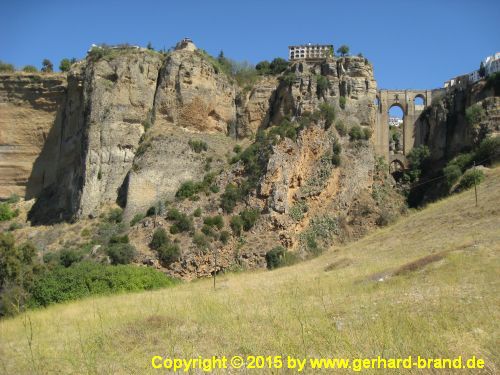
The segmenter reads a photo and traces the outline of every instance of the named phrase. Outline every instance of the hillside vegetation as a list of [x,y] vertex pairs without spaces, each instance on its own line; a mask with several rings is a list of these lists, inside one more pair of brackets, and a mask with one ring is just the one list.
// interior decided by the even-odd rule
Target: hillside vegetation
[[[206,279],[163,290],[89,299],[26,313],[0,322],[0,372],[8,374],[81,373],[152,373],[151,357],[155,355],[183,358],[218,355],[290,355],[300,357],[405,357],[409,355],[432,357],[478,357],[484,359],[486,366],[482,373],[494,374],[499,372],[498,333],[499,310],[500,188],[500,168],[485,171],[486,179],[478,188],[479,205],[475,208],[474,189],[449,197],[347,246],[334,248],[315,259],[292,266],[271,271],[259,271],[219,276],[215,292],[211,280]],[[405,374],[426,372],[415,370],[398,370]]]

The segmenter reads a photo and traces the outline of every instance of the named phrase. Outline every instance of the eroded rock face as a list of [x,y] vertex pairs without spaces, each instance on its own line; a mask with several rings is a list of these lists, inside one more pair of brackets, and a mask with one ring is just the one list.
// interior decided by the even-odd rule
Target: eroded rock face
[[[421,121],[424,127],[424,141],[431,151],[431,157],[435,160],[452,157],[463,150],[469,149],[477,146],[486,134],[495,136],[500,133],[500,98],[494,95],[493,89],[485,90],[483,80],[475,84],[464,87],[455,87],[445,92],[441,90],[433,95],[441,95],[433,99],[433,103],[421,116]],[[466,109],[473,105],[481,107],[484,115],[479,124],[468,124],[466,117]]]
[[161,70],[155,100],[155,125],[171,125],[193,130],[205,132],[216,132],[227,133],[228,126],[236,120],[236,108],[235,104],[236,86],[222,73],[217,73],[212,65],[201,52],[182,49],[175,51],[168,55]]
[[13,194],[30,199],[38,195],[42,188],[55,181],[55,169],[53,164],[58,156],[58,143],[54,141],[54,129],[60,126],[59,122],[61,117],[60,107],[65,100],[66,86],[66,76],[61,74],[38,74],[15,73],[0,75],[0,199],[4,199]]
[[94,61],[89,58],[73,67],[68,76],[68,92],[61,122],[60,151],[57,166],[57,183],[47,188],[32,210],[31,220],[35,222],[51,220],[68,220],[97,215],[102,206],[116,201],[121,186],[130,169],[144,129],[143,123],[148,120],[151,115],[158,74],[162,61],[162,55],[150,52],[130,50],[110,58],[104,58]]

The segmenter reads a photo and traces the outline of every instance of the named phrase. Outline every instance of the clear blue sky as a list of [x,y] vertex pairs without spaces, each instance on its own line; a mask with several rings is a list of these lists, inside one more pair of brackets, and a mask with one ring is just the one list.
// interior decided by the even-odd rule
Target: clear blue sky
[[44,0],[6,1],[0,8],[0,60],[12,63],[19,68],[27,64],[40,66],[43,58],[49,58],[57,68],[61,57],[83,58],[91,43],[127,43],[145,46],[150,40],[155,48],[170,47],[185,35],[191,37],[198,46],[215,55],[222,49],[227,57],[254,62],[279,56],[287,57],[287,45],[303,43],[332,43],[336,48],[341,44],[350,45],[352,54],[361,52],[374,63],[376,79],[380,88],[438,88],[449,78],[478,68],[481,58],[500,50],[500,1],[472,0],[398,0],[286,1],[258,0],[246,1],[188,0],[168,1]]

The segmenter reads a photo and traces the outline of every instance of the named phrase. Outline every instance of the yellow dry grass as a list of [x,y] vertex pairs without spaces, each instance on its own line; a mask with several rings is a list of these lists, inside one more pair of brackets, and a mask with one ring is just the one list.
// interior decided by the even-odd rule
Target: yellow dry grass
[[[479,186],[479,207],[475,207],[473,190],[440,201],[352,244],[332,249],[316,259],[287,268],[227,275],[219,278],[217,291],[212,290],[212,280],[202,280],[159,291],[88,299],[28,313],[0,322],[0,373],[11,374],[61,373],[138,374],[162,371],[151,369],[151,356],[157,355],[183,358],[218,355],[281,355],[329,357],[404,357],[408,355],[434,357],[476,356],[485,359],[486,368],[478,373],[496,374],[499,370],[499,326],[500,168],[489,171],[487,180]],[[431,370],[391,370],[390,373],[423,374]]]

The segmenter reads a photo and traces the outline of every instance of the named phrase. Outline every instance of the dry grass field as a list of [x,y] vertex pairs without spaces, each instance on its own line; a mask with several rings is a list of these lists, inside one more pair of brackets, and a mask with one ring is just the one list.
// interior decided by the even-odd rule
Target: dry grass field
[[[203,356],[274,355],[305,357],[405,357],[409,355],[431,357],[475,356],[485,360],[486,368],[469,372],[495,374],[500,372],[499,350],[500,196],[500,167],[486,172],[488,177],[479,187],[479,207],[475,207],[473,189],[430,205],[421,211],[413,212],[393,225],[377,231],[357,242],[331,249],[319,257],[297,265],[272,271],[259,271],[219,276],[215,292],[211,280],[201,280],[158,291],[93,298],[34,311],[0,322],[0,374],[125,374],[166,373],[151,367],[151,358],[155,355],[184,358]],[[377,373],[423,374],[432,370],[401,369]],[[278,372],[269,370],[241,370],[242,373]],[[456,370],[464,375],[468,370]],[[449,369],[438,373],[450,373]]]

